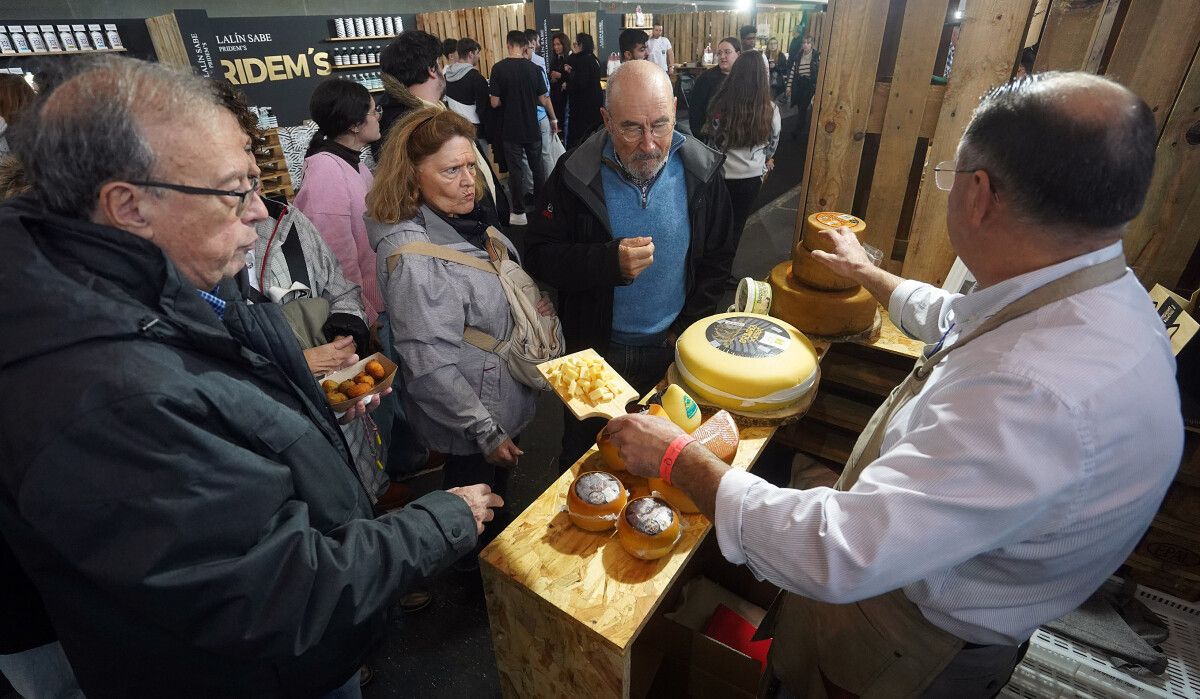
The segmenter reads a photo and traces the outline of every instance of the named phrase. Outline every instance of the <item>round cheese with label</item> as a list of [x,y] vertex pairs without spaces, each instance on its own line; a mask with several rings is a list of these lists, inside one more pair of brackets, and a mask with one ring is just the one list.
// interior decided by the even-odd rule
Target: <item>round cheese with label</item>
[[690,391],[710,403],[732,411],[761,412],[786,408],[801,399],[816,384],[817,356],[812,344],[801,332],[787,323],[766,315],[746,313],[724,313],[705,318],[693,324],[680,336],[676,345],[676,367]]
[[567,506],[568,515],[574,525],[589,531],[602,531],[611,529],[616,525],[620,513],[627,503],[627,492],[619,479],[609,473],[598,471],[591,471],[580,474],[568,489]]
[[778,318],[813,336],[835,338],[860,333],[870,329],[873,325],[878,305],[873,296],[862,286],[840,291],[822,291],[798,283],[789,276],[790,263],[785,261],[774,267],[769,278],[775,300],[771,313]]
[[853,279],[836,274],[829,267],[819,260],[815,259],[810,251],[802,242],[794,247],[790,271],[792,278],[805,285],[821,290],[831,290],[836,291],[854,288],[859,286],[858,282]]
[[654,560],[667,555],[680,539],[682,534],[680,515],[669,503],[657,497],[647,496],[630,500],[618,518],[617,529],[620,542],[627,552],[636,557],[645,560]]
[[832,246],[822,240],[816,235],[817,231],[842,227],[848,227],[861,242],[867,229],[865,221],[853,215],[834,212],[817,212],[806,217],[802,235],[803,244],[810,250],[822,250],[826,252],[832,252]]

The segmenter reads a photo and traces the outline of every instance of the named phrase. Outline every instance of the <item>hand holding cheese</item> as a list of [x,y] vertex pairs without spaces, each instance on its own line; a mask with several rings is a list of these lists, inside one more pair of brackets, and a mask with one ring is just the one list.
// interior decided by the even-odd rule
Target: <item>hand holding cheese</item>
[[621,240],[618,246],[618,255],[621,274],[626,279],[632,281],[643,271],[652,264],[653,260],[654,245],[651,237],[636,237]]
[[657,477],[659,473],[659,464],[669,444],[677,437],[686,433],[680,427],[667,418],[655,416],[646,413],[619,416],[610,421],[605,429],[609,442],[619,450],[620,457],[628,471],[636,475],[647,477]]
[[870,292],[878,302],[886,308],[889,303],[891,294],[903,279],[874,265],[857,236],[848,228],[843,226],[835,229],[819,229],[805,235],[811,235],[816,243],[810,253],[812,258],[825,265],[838,274],[855,280]]

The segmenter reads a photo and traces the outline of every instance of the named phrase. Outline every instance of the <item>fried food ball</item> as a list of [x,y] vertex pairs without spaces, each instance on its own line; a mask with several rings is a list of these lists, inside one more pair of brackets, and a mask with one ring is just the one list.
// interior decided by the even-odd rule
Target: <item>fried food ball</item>
[[342,393],[349,396],[351,389],[355,388],[356,383],[350,380],[346,380],[341,382],[337,387],[338,392]]
[[330,404],[335,404],[339,403],[344,402],[349,398],[342,393],[335,391],[326,394],[326,398]]
[[326,380],[321,383],[322,390],[326,393],[337,391],[338,387],[338,383],[334,381],[330,380]]
[[362,396],[370,391],[373,387],[361,384],[356,384],[346,392],[346,395],[351,398],[357,398]]
[[376,380],[381,379],[386,375],[386,371],[383,365],[377,360],[372,360],[365,365],[365,372]]
[[361,372],[352,379],[356,383],[362,383],[364,379],[369,378],[369,377],[365,372]]
[[371,387],[375,387],[375,379],[370,376],[364,374],[356,378],[356,383],[362,384]]

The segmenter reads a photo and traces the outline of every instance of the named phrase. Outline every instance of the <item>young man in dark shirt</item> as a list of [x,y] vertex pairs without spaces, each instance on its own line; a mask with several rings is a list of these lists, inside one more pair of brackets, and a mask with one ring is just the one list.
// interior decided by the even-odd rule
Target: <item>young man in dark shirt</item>
[[[539,191],[547,175],[542,164],[541,141],[536,110],[538,104],[544,107],[549,115],[552,131],[557,132],[556,117],[539,68],[524,57],[523,52],[528,44],[525,32],[513,29],[506,36],[508,56],[493,66],[490,81],[490,101],[493,108],[501,109],[501,131],[504,142],[505,158],[509,165],[513,202],[510,225],[527,225],[526,208]],[[534,187],[534,192],[524,192],[523,168],[530,168]]]

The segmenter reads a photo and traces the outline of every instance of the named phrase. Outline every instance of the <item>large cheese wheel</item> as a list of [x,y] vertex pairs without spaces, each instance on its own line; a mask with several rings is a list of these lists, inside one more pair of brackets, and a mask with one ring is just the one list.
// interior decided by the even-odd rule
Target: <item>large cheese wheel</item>
[[598,471],[589,471],[581,474],[575,479],[568,490],[567,507],[569,519],[577,526],[588,531],[601,531],[613,528],[616,524],[619,514],[627,503],[627,493],[621,481],[609,473]]
[[845,290],[859,286],[858,282],[850,278],[836,274],[830,268],[820,261],[814,258],[809,250],[803,243],[799,243],[794,248],[790,271],[794,279],[805,285],[822,290]]
[[848,227],[861,242],[867,229],[865,222],[861,219],[852,215],[835,212],[820,212],[809,215],[805,220],[802,239],[805,246],[810,250],[821,250],[832,253],[832,246],[821,240],[815,235],[817,231],[841,227]]
[[800,284],[789,276],[790,263],[785,261],[774,267],[768,279],[774,293],[771,314],[805,332],[818,337],[838,337],[860,333],[870,329],[873,325],[878,304],[868,291],[861,287],[840,291],[822,291]]
[[817,357],[811,342],[795,328],[771,316],[749,313],[722,313],[695,322],[680,336],[676,346],[676,367],[690,391],[711,404],[734,411],[759,412],[786,408],[798,401],[812,388],[816,378]]
[[651,496],[631,499],[621,513],[617,523],[618,538],[621,544],[631,555],[644,560],[654,560],[667,555],[680,539],[682,534],[679,512],[663,499]]

